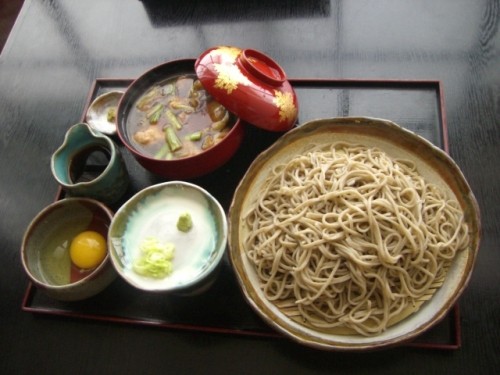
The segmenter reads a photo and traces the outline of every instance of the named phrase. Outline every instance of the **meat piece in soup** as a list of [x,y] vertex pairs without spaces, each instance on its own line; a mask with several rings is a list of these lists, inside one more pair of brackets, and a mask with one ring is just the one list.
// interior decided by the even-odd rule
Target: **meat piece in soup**
[[195,75],[182,75],[168,80],[152,87],[138,99],[131,111],[127,124],[129,135],[138,150],[145,154],[158,159],[175,159],[193,156],[217,144],[226,136],[234,122],[227,110],[207,93]]

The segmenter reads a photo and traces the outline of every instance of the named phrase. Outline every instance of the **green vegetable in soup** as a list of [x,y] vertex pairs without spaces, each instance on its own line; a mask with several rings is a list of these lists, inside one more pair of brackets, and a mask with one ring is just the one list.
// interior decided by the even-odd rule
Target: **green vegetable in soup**
[[147,113],[147,117],[151,125],[152,124],[156,124],[158,121],[159,120],[164,108],[163,104],[159,104],[161,103],[157,104]]
[[167,110],[166,113],[167,118],[170,124],[172,125],[178,130],[182,129],[182,125],[181,123],[173,112],[169,110]]
[[143,95],[137,103],[136,106],[139,110],[146,110],[149,103],[156,97],[160,96],[161,94],[161,90],[159,86],[155,86],[150,90],[144,95]]
[[175,86],[172,84],[167,84],[163,89],[162,93],[164,96],[168,96],[169,95],[174,94],[175,90]]
[[192,133],[188,136],[187,140],[188,139],[191,141],[197,141],[201,140],[202,135],[202,131],[198,131],[196,132]]
[[157,159],[168,159],[171,154],[170,149],[168,144],[164,144],[160,149],[154,156]]
[[182,143],[180,139],[178,137],[175,131],[172,127],[169,126],[165,128],[165,139],[171,151],[174,152],[182,148]]
[[187,112],[185,113],[190,113],[194,112],[194,110],[193,106],[184,103],[179,100],[172,100],[169,104],[170,107],[175,110],[181,110]]
[[231,114],[205,90],[195,75],[182,75],[170,79],[154,86],[139,98],[129,116],[127,123],[133,140],[139,151],[157,159],[179,159],[196,155],[217,144],[228,134],[233,122]]

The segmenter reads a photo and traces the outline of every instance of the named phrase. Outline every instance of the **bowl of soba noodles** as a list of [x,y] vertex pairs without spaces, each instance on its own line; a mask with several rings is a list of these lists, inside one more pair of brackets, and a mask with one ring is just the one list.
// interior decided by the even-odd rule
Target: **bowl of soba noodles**
[[254,160],[236,190],[229,211],[229,255],[239,284],[248,303],[270,326],[299,343],[319,349],[357,351],[390,347],[412,340],[442,320],[454,305],[468,284],[479,247],[481,227],[479,209],[475,198],[460,168],[446,153],[423,138],[390,121],[372,118],[350,117],[310,121],[287,133]]

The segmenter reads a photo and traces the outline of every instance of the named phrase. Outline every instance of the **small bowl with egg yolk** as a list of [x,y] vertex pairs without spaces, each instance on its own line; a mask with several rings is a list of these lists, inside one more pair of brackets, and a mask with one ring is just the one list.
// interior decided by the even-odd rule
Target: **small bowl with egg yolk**
[[111,263],[107,246],[108,229],[114,213],[106,206],[99,201],[88,198],[67,198],[52,203],[35,216],[25,232],[21,248],[21,259],[24,270],[33,284],[50,297],[58,300],[73,301],[89,298],[101,292],[115,279],[117,275]]

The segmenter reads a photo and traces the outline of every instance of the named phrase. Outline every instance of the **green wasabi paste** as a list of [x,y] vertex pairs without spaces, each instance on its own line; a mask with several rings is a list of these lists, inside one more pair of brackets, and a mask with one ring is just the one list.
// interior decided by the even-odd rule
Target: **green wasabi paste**
[[193,222],[192,224],[192,219],[190,214],[186,212],[180,215],[177,222],[177,226],[178,230],[183,232],[187,232],[192,228]]

